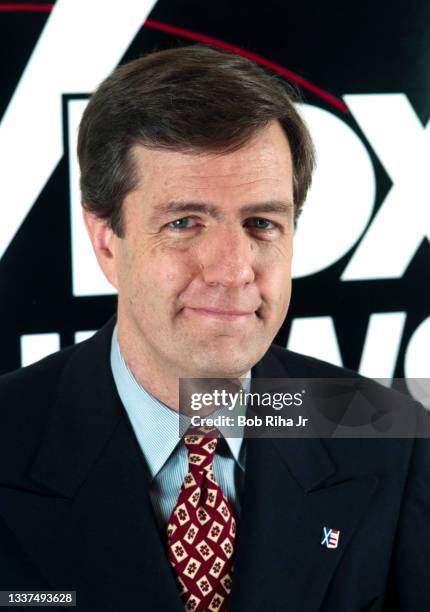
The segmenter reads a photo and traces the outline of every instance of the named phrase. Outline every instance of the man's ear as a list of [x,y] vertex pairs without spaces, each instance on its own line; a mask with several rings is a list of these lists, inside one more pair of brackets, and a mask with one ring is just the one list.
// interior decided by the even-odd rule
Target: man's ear
[[101,219],[93,213],[89,211],[84,207],[83,210],[83,219],[96,256],[97,260],[102,271],[110,284],[117,288],[116,255],[115,244],[118,238],[110,226],[106,219]]

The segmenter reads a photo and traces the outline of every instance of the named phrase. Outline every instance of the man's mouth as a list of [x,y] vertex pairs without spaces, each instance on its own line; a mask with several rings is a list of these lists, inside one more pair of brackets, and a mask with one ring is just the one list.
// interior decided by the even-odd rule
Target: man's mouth
[[198,315],[204,317],[221,320],[228,321],[240,321],[249,319],[256,314],[256,310],[230,309],[209,308],[205,307],[188,307],[189,310]]

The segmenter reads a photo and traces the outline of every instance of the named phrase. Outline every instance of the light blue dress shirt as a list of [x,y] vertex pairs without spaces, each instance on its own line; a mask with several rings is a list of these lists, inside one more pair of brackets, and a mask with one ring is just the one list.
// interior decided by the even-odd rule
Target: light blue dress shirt
[[[127,413],[146,462],[150,478],[150,495],[155,514],[160,530],[164,530],[176,502],[184,477],[188,470],[188,451],[179,437],[179,414],[159,401],[142,386],[137,381],[125,362],[121,353],[117,337],[117,329],[115,325],[111,346],[111,368],[118,393]],[[213,463],[215,477],[233,508],[238,519],[240,512],[240,495],[245,463],[243,437],[228,438],[223,436],[223,427],[218,427],[221,433]],[[248,372],[246,388],[250,386],[250,372]],[[243,434],[243,429],[238,434]]]

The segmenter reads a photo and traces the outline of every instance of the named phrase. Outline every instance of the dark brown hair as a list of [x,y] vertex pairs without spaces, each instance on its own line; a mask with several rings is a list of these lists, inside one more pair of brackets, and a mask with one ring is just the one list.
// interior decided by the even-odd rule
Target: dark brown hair
[[118,67],[95,91],[86,108],[80,125],[78,141],[78,155],[81,172],[82,205],[98,216],[107,219],[117,235],[122,236],[121,206],[126,195],[137,186],[137,177],[133,165],[132,148],[139,144],[149,148],[166,149],[184,152],[227,152],[238,148],[247,142],[254,133],[274,120],[278,120],[288,139],[293,158],[295,220],[301,211],[311,180],[314,163],[314,149],[308,130],[292,103],[298,101],[298,95],[290,86],[243,57],[200,45],[194,45],[151,53]]

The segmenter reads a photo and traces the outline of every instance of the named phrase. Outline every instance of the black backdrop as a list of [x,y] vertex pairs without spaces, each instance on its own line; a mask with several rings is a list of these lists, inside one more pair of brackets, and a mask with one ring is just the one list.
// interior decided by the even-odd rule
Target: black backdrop
[[[430,115],[430,4],[424,0],[411,3],[362,1],[353,3],[304,0],[300,2],[235,0],[221,0],[211,3],[194,0],[159,0],[154,6],[147,26],[142,26],[123,57],[125,61],[152,50],[189,43],[193,32],[196,40],[204,35],[253,53],[307,80],[341,101],[336,108],[326,96],[304,89],[305,102],[328,111],[351,127],[364,144],[372,162],[376,180],[376,193],[370,225],[394,183],[368,139],[342,101],[344,94],[382,94],[401,93],[406,95],[424,129]],[[62,347],[74,342],[76,331],[97,330],[115,310],[114,295],[73,296],[70,225],[68,162],[65,156],[58,165],[0,260],[0,373],[20,366],[22,362],[20,339],[23,335],[57,333]],[[356,240],[342,257],[320,272],[295,279],[292,302],[287,319],[275,340],[287,346],[292,320],[308,317],[332,317],[343,365],[358,370],[371,315],[379,313],[404,313],[406,318],[398,345],[393,376],[405,376],[405,354],[412,335],[429,317],[429,241],[424,238],[404,273],[398,278],[342,280],[341,276],[360,241]],[[50,15],[50,5],[16,3],[16,8],[0,4],[0,118],[4,112]],[[430,361],[421,352],[419,372],[410,375],[422,376]],[[411,203],[404,199],[404,224],[408,223]],[[1,217],[8,214],[10,202],[1,199]],[[17,181],[26,181],[26,167],[20,167]],[[427,207],[421,219],[430,227]],[[326,223],[333,227],[339,219],[327,217]],[[172,31],[161,31],[162,23],[172,26]],[[0,174],[11,171],[6,167],[1,167]],[[187,30],[180,35],[175,27]],[[33,112],[30,99],[27,112]],[[386,227],[387,235],[394,228]]]

